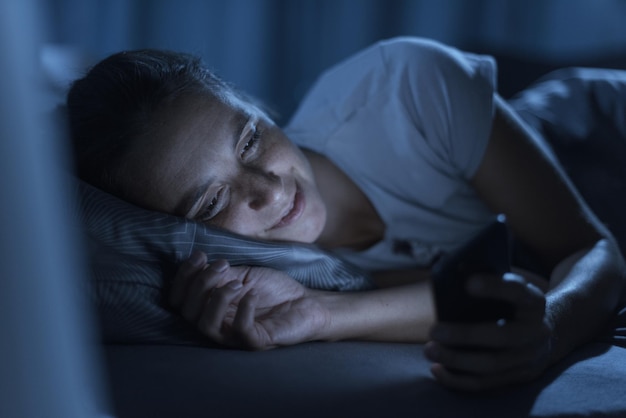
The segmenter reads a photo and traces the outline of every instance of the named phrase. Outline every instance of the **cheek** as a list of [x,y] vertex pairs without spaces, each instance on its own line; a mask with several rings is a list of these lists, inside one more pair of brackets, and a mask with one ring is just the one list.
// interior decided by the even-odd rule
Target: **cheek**
[[288,152],[291,157],[292,162],[303,170],[303,171],[310,172],[311,170],[310,164],[307,158],[300,148],[290,142]]
[[265,238],[275,240],[308,243],[313,243],[317,241],[323,231],[326,224],[327,216],[327,209],[320,196],[308,189],[307,198],[307,206],[303,215],[296,223],[286,228],[274,231],[270,231],[270,236]]
[[261,226],[261,220],[258,216],[254,217],[250,216],[250,212],[236,209],[237,208],[230,208],[227,210],[222,212],[214,219],[209,222],[209,225],[230,231],[237,234],[253,238],[263,238],[262,234],[263,230]]
[[307,221],[305,226],[306,230],[307,242],[315,242],[320,236],[326,224],[327,218],[327,208],[316,189],[311,195],[311,201],[307,208],[308,212]]
[[279,162],[286,166],[288,165],[302,167],[303,165],[308,166],[308,160],[300,148],[295,144],[281,132],[271,134],[271,139],[266,142],[266,151],[268,156],[271,156],[272,160]]

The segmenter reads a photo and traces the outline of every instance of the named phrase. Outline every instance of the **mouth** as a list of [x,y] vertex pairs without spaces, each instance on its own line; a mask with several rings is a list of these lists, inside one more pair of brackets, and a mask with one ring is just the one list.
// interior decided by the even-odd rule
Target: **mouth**
[[301,191],[299,186],[296,182],[296,191],[293,200],[290,205],[286,212],[283,216],[271,229],[275,229],[284,227],[289,225],[296,221],[302,214],[304,210],[305,206],[305,200],[304,196]]

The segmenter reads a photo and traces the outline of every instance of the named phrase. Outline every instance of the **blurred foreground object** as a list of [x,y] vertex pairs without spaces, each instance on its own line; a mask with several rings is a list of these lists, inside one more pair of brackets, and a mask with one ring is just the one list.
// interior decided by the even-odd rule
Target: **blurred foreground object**
[[106,417],[108,410],[97,351],[95,323],[86,300],[80,298],[80,275],[85,271],[79,250],[78,236],[70,221],[68,208],[69,192],[62,167],[66,158],[62,140],[54,135],[55,130],[40,109],[43,82],[38,70],[39,30],[42,23],[35,14],[42,6],[37,0],[0,1],[0,92],[0,193],[2,205],[0,213],[0,416],[25,418],[36,417]]

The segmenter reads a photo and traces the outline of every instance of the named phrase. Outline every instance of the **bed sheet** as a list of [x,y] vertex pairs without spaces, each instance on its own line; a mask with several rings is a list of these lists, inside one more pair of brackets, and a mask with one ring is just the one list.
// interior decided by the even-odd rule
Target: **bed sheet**
[[429,372],[429,364],[423,355],[421,345],[409,344],[353,342],[311,343],[263,352],[211,349],[187,346],[108,346],[106,352],[117,415],[121,418],[142,416],[159,417],[270,417],[442,417],[621,417],[626,416],[626,349],[602,343],[589,344],[577,350],[534,382],[488,393],[471,394],[448,390],[433,380]]

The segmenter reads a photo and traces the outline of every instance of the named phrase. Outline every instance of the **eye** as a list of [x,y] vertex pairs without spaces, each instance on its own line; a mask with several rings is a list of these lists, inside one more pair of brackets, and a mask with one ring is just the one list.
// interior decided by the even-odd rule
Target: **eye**
[[211,199],[211,200],[208,205],[205,206],[199,214],[198,218],[202,221],[207,221],[211,219],[216,215],[218,202],[218,194]]
[[241,157],[244,157],[244,155],[255,150],[258,145],[261,135],[262,131],[257,127],[256,126],[250,138],[243,147],[241,153]]
[[209,201],[208,196],[194,218],[201,222],[207,222],[213,219],[225,211],[227,211],[230,203],[230,190],[228,186],[222,185]]

